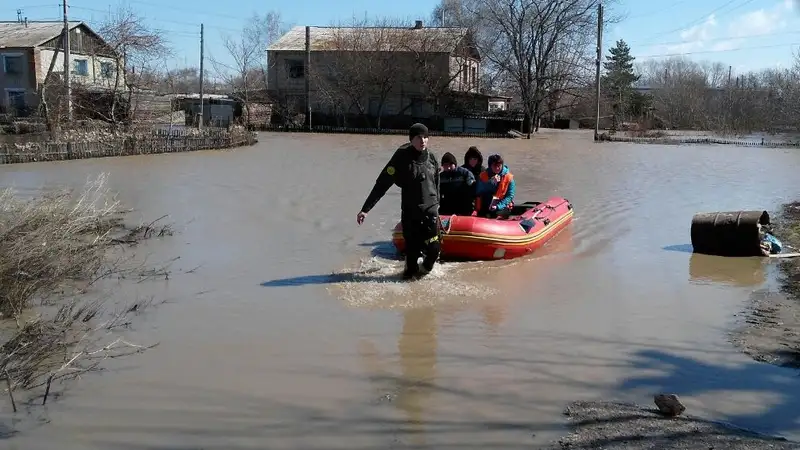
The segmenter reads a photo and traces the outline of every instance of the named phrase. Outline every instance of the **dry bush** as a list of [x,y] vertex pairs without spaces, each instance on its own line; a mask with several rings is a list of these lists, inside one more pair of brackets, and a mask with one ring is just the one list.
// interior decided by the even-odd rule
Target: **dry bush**
[[17,410],[14,390],[30,391],[43,387],[41,395],[31,395],[30,401],[41,398],[43,405],[51,395],[52,382],[70,380],[88,372],[100,369],[102,361],[109,358],[116,358],[141,352],[156,345],[144,346],[129,342],[118,333],[130,324],[130,315],[141,311],[153,301],[137,302],[118,311],[105,312],[103,299],[83,300],[74,295],[51,312],[38,315],[22,324],[13,334],[6,336],[0,349],[0,378],[5,379],[8,393],[15,411]]
[[[53,380],[73,378],[97,367],[103,359],[138,352],[146,348],[128,342],[113,333],[129,324],[128,316],[141,310],[150,303],[136,303],[115,311],[106,311],[107,298],[89,298],[88,288],[98,281],[116,274],[135,273],[142,277],[152,277],[138,267],[124,268],[122,263],[112,257],[114,246],[133,244],[150,237],[172,234],[170,226],[155,226],[157,221],[131,228],[123,225],[124,212],[105,186],[106,176],[102,175],[89,183],[77,198],[69,191],[51,192],[34,199],[21,199],[8,189],[0,194],[0,311],[8,323],[15,318],[17,327],[0,336],[0,378],[6,378],[9,395],[15,388],[30,389],[45,386],[45,402]],[[21,318],[30,315],[32,306],[37,315],[25,321]]]

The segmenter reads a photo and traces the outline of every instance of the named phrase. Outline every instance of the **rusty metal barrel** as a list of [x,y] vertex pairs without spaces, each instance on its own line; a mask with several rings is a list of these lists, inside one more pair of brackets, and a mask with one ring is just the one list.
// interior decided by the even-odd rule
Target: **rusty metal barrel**
[[699,213],[694,215],[691,224],[691,240],[694,252],[698,253],[721,256],[763,256],[761,248],[761,227],[770,224],[769,214],[765,211],[735,211],[733,212],[719,212]]

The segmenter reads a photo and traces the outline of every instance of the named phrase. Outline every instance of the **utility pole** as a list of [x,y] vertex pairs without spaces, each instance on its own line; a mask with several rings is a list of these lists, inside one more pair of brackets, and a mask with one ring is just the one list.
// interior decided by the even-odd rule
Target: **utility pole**
[[599,140],[600,107],[600,72],[602,53],[602,41],[603,9],[601,1],[598,5],[597,39],[597,48],[596,71],[595,89],[596,103],[596,115],[594,137],[595,142]]
[[71,124],[73,116],[72,111],[72,97],[70,75],[71,69],[69,25],[67,12],[68,10],[67,0],[62,0],[63,10],[63,40],[62,38],[64,57],[64,84],[66,93],[67,111],[67,122]]
[[204,24],[201,23],[200,32],[200,53],[199,86],[200,113],[200,117],[198,123],[198,128],[202,130],[204,118]]
[[732,66],[729,66],[729,70],[727,82],[728,87],[730,87],[732,72]]
[[306,102],[306,111],[308,131],[312,131],[312,113],[310,93],[311,56],[310,26],[305,26],[305,40],[306,62],[304,71]]

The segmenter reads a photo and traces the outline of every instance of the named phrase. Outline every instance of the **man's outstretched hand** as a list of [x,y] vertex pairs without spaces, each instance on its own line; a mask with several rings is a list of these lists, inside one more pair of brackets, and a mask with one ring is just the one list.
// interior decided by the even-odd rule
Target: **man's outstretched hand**
[[367,215],[368,214],[362,211],[363,212],[359,212],[357,216],[357,224],[360,225],[363,223]]

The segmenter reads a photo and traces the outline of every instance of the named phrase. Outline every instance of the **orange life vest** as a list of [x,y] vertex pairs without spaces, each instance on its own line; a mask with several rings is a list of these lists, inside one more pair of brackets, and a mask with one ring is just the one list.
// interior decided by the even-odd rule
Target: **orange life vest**
[[[494,196],[500,200],[502,200],[506,195],[508,187],[513,179],[513,175],[509,170],[505,175],[501,176],[501,179],[497,186]],[[487,169],[480,174],[479,178],[480,182],[487,183],[490,178]],[[475,204],[475,211],[481,211],[482,203],[481,196],[477,196]]]

